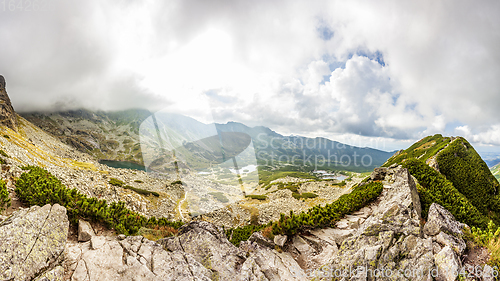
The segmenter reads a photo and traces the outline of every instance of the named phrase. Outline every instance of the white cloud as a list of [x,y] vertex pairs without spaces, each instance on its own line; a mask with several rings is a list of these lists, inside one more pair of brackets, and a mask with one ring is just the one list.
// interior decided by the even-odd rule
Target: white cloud
[[135,107],[157,108],[193,103],[199,94],[212,91],[211,107],[217,121],[240,121],[253,125],[265,125],[284,133],[342,136],[360,135],[364,138],[417,139],[429,133],[455,133],[454,124],[464,124],[457,132],[469,129],[468,133],[476,142],[498,144],[500,94],[500,57],[497,50],[500,43],[500,1],[473,2],[467,1],[444,2],[428,1],[411,2],[319,1],[310,2],[294,1],[209,1],[154,1],[135,3],[108,1],[85,1],[55,2],[54,11],[45,13],[4,13],[0,19],[0,36],[5,43],[0,52],[1,73],[6,76],[9,93],[16,109],[27,110],[82,106],[103,109],[117,109]]
[[455,133],[460,136],[463,136],[471,142],[476,143],[480,145],[493,145],[500,146],[500,124],[496,124],[489,127],[481,131],[473,130],[467,125],[463,126],[459,126],[455,128]]

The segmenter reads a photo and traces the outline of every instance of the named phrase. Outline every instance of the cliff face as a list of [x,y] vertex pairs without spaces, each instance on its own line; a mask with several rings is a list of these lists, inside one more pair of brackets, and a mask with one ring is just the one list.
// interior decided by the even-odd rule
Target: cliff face
[[17,132],[18,125],[17,121],[17,117],[6,90],[6,85],[5,78],[0,74],[0,125],[7,126]]

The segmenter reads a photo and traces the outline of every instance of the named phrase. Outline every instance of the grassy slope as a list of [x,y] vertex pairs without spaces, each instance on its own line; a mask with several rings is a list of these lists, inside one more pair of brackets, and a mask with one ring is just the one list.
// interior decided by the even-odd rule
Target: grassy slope
[[[463,208],[456,208],[450,211],[458,218],[463,218],[467,216],[475,217],[473,225],[484,227],[484,221],[491,218],[496,224],[500,224],[498,194],[500,186],[491,173],[486,164],[471,145],[463,138],[453,139],[439,135],[429,136],[417,142],[405,150],[389,159],[383,166],[389,166],[395,163],[405,165],[421,184],[420,196],[424,206],[429,206],[433,202],[451,207],[453,202],[448,202],[450,198],[462,198],[457,204],[463,205]],[[436,160],[440,170],[440,174],[431,169],[425,169],[420,165],[430,158],[437,155]],[[418,159],[418,163],[409,159]],[[465,207],[471,205],[475,208]],[[419,168],[412,166],[421,166]]]

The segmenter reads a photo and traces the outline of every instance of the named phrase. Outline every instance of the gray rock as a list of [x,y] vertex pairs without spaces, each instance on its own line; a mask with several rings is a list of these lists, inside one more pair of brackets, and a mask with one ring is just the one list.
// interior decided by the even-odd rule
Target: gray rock
[[81,242],[85,242],[90,241],[90,240],[95,234],[89,222],[83,220],[79,220],[78,227],[78,241]]
[[330,228],[327,228],[323,229],[317,229],[310,231],[311,234],[317,237],[322,240],[326,241],[331,244],[335,244],[340,245],[347,238],[351,236],[355,233],[355,229],[346,229]]
[[447,234],[443,232],[440,232],[437,236],[433,237],[433,240],[444,246],[448,246],[454,250],[456,254],[460,256],[464,253],[466,246],[466,244],[462,238],[456,237],[452,235]]
[[61,266],[57,266],[52,270],[48,271],[43,274],[35,279],[34,281],[64,281],[64,268]]
[[123,234],[121,234],[117,236],[117,239],[119,240],[123,240],[127,237]]
[[168,238],[160,242],[170,251],[180,251],[191,254],[196,261],[218,272],[219,278],[226,279],[230,279],[238,275],[238,268],[246,259],[246,253],[236,247],[228,241],[224,233],[216,228],[213,224],[202,221],[195,221],[183,226],[179,229],[179,233],[177,237]]
[[464,224],[457,221],[451,213],[439,204],[433,203],[429,209],[428,220],[423,229],[425,234],[430,236],[434,236],[442,232],[458,237],[463,237],[463,229],[468,226]]
[[[46,205],[42,207],[34,206],[28,209],[21,209],[0,224],[0,280],[32,280],[36,276],[43,276],[44,272],[50,271],[61,261],[65,246],[68,233],[69,222],[67,217],[65,208],[56,204],[52,206]],[[56,276],[57,270],[53,274],[47,273],[46,277],[50,280],[61,280],[51,276]]]
[[[385,185],[381,195],[377,201],[366,207],[370,214],[354,230],[351,226],[343,230],[331,229],[310,232],[315,236],[326,241],[341,241],[337,254],[332,255],[324,266],[333,270],[343,270],[360,267],[366,270],[352,280],[376,280],[371,275],[375,269],[385,268],[391,270],[395,273],[399,272],[412,274],[416,276],[408,276],[404,275],[391,277],[395,280],[432,280],[431,271],[434,267],[434,260],[432,238],[423,239],[421,231],[419,216],[420,201],[416,189],[416,183],[406,169],[398,167],[385,172],[393,175],[394,182]],[[337,239],[329,233],[344,234]],[[320,257],[327,247],[323,247],[321,252],[315,257]],[[317,276],[321,276],[319,270]]]
[[287,236],[285,235],[275,235],[274,239],[274,243],[280,247],[283,247],[287,240]]
[[[306,276],[304,272],[289,253],[279,253],[266,247],[257,246],[256,250],[252,252],[249,257],[242,266],[241,274],[232,278],[234,279],[220,279],[223,280],[272,280],[274,281],[289,280],[293,281],[306,280]],[[252,264],[254,268],[259,270],[256,272],[249,272],[246,268],[252,268]],[[251,276],[251,278],[247,279],[246,276]]]
[[94,236],[91,241],[103,239],[101,247],[96,248],[88,247],[88,243],[83,243],[73,244],[68,247],[65,263],[67,269],[71,274],[71,280],[179,280],[211,280],[212,272],[196,261],[191,255],[181,252],[175,252],[171,253],[166,251],[158,244],[139,236],[131,236],[119,242],[113,238]]
[[461,266],[460,262],[455,253],[449,246],[445,246],[439,253],[434,256],[436,265],[438,270],[438,274],[434,278],[439,281],[454,281],[458,274]]
[[269,248],[274,249],[275,245],[273,241],[272,241],[268,238],[264,236],[263,236],[261,232],[254,232],[249,238],[248,240]]
[[300,236],[298,235],[297,235],[293,237],[293,245],[301,254],[306,255],[311,255],[315,253],[315,251],[313,247],[307,243],[307,241]]
[[387,175],[388,169],[383,167],[381,168],[375,168],[371,175],[370,176],[371,180],[375,181],[380,180],[384,180],[386,175]]

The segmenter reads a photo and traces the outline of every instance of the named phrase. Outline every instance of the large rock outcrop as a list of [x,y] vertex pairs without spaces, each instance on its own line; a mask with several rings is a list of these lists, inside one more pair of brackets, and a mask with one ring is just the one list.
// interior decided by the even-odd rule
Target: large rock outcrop
[[68,232],[69,223],[65,208],[55,204],[54,206],[46,205],[42,207],[34,206],[28,209],[23,209],[16,212],[11,216],[0,223],[0,280],[32,280],[36,277],[46,277],[38,280],[63,280],[62,267],[58,266],[62,261],[63,253],[65,248]]
[[76,281],[83,280],[91,281],[96,280],[207,280],[302,280],[299,276],[304,276],[304,272],[289,253],[280,253],[273,249],[266,248],[254,242],[244,242],[239,249],[230,243],[223,232],[212,224],[207,222],[193,222],[182,227],[178,236],[164,239],[154,242],[140,236],[131,236],[121,240],[114,237],[92,236],[90,242],[80,243],[69,243],[66,252],[64,264],[67,279]]
[[6,90],[6,83],[4,77],[0,74],[0,125],[9,127],[15,131],[17,131],[18,126],[17,117]]
[[401,280],[455,280],[456,274],[454,270],[462,266],[460,256],[464,253],[465,247],[462,230],[468,226],[458,222],[446,209],[437,204],[432,204],[429,213],[428,221],[425,226],[421,224],[421,208],[414,178],[402,167],[394,167],[375,171],[371,178],[384,181],[384,190],[376,201],[338,222],[337,227],[310,231],[289,239],[284,248],[293,255],[308,275],[303,276],[303,280],[332,280]]

